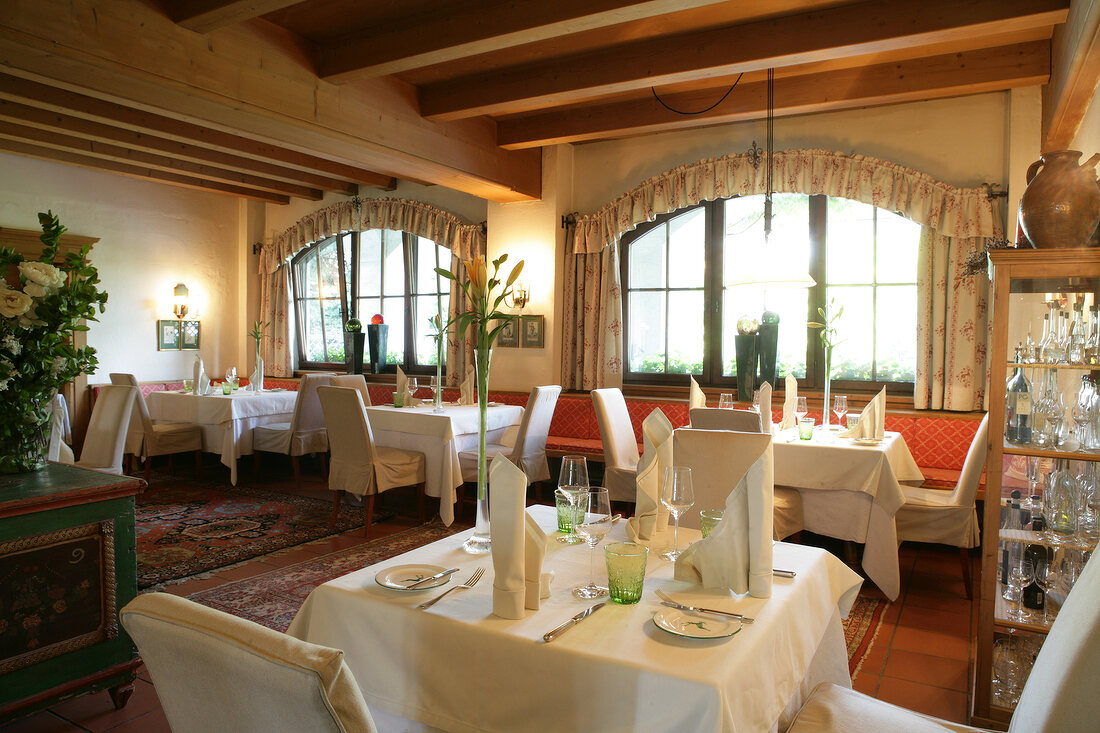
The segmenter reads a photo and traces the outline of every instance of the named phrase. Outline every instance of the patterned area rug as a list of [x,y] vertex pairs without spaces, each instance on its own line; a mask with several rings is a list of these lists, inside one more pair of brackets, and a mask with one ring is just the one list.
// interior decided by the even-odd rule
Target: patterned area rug
[[229,582],[208,590],[191,594],[189,599],[213,608],[247,619],[279,631],[285,631],[308,595],[315,587],[329,580],[446,537],[467,528],[456,524],[448,528],[437,519],[429,524],[406,530],[347,549],[338,551],[239,581]]
[[331,504],[326,501],[295,495],[190,479],[156,481],[138,497],[136,512],[138,587],[142,589],[242,562],[281,549],[317,539],[362,525],[362,511],[345,507],[340,513],[336,530],[330,529],[328,521]]
[[849,663],[849,670],[854,678],[858,672],[861,664],[874,642],[881,624],[882,616],[889,603],[883,600],[858,596],[847,619],[843,620],[845,638]]

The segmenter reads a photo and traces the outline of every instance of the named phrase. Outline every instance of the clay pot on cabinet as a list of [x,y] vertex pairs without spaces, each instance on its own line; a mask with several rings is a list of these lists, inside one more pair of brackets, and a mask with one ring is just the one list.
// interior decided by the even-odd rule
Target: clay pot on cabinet
[[1027,171],[1028,184],[1019,202],[1019,219],[1024,233],[1035,248],[1064,248],[1088,246],[1100,220],[1100,187],[1095,177],[1094,167],[1100,159],[1100,154],[1093,155],[1084,165],[1077,165],[1082,152],[1067,150],[1044,153]]

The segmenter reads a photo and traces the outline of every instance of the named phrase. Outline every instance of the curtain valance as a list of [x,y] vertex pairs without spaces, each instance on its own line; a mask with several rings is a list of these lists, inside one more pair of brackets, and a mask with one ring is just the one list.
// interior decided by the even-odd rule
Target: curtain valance
[[343,201],[320,209],[304,216],[296,223],[274,238],[272,244],[264,247],[260,260],[260,274],[272,273],[287,260],[306,247],[316,242],[343,232],[382,229],[405,231],[431,240],[450,249],[458,257],[468,259],[485,250],[485,234],[481,225],[465,223],[455,215],[424,202],[393,198],[361,199],[357,207],[355,200]]
[[[994,237],[999,231],[991,201],[983,188],[961,188],[945,184],[922,172],[870,156],[809,149],[774,152],[774,191],[825,195],[855,200],[900,213],[944,236],[956,238]],[[575,254],[594,253],[618,241],[622,234],[659,215],[708,200],[733,196],[765,193],[766,163],[754,168],[750,153],[737,153],[680,166],[646,180],[592,214],[577,217],[572,249]]]

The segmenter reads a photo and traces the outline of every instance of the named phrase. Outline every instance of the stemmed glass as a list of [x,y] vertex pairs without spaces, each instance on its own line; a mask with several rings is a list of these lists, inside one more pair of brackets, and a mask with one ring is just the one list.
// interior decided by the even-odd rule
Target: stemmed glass
[[[583,515],[583,520],[575,525],[576,530],[589,545],[590,567],[590,579],[588,583],[574,587],[572,591],[575,597],[582,599],[600,598],[608,594],[608,588],[595,584],[595,548],[610,531],[612,526],[612,516],[608,489],[597,487],[586,487],[579,501],[587,504],[587,510]],[[578,518],[582,515],[578,512]]]
[[661,553],[661,557],[668,560],[675,560],[680,554],[678,547],[678,525],[680,516],[694,505],[694,495],[690,468],[683,466],[671,466],[666,469],[664,486],[661,495],[661,502],[668,510],[674,519],[674,546],[671,550]]
[[1009,617],[1018,620],[1027,620],[1030,613],[1023,608],[1023,590],[1035,580],[1035,574],[1032,562],[1022,560],[1012,567],[1009,574],[1009,585],[1012,590],[1009,600],[1016,606],[1008,611]]
[[434,413],[444,413],[440,399],[441,395],[441,386],[437,377],[433,375],[430,378],[430,384],[429,386],[432,393],[433,402],[435,406],[433,410]]
[[837,395],[833,397],[832,411],[837,418],[839,428],[844,430],[845,422],[845,417],[848,412],[847,395]]
[[415,393],[418,391],[419,387],[417,377],[409,376],[407,379],[407,388],[411,397],[415,397]]
[[1044,597],[1042,623],[1047,626],[1051,623],[1050,604],[1050,591],[1056,588],[1061,580],[1061,558],[1056,555],[1055,559],[1051,559],[1048,554],[1051,551],[1044,547],[1042,552],[1036,555],[1036,563],[1034,567],[1034,581],[1044,590]]
[[721,393],[719,398],[718,409],[733,409],[734,407],[733,393]]
[[[560,492],[568,501],[573,510],[573,515],[575,519],[578,511],[578,500],[583,492],[587,489],[589,483],[586,460],[585,456],[569,455],[562,458],[558,484]],[[572,545],[580,543],[583,539],[577,534],[576,521],[570,524],[570,533],[556,538],[559,542]]]
[[236,385],[238,380],[237,371],[236,367],[230,367],[226,369],[225,376],[226,382],[228,382],[232,387]]

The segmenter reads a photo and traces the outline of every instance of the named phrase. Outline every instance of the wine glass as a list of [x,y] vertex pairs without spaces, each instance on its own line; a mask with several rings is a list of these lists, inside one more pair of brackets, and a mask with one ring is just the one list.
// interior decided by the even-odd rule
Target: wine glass
[[796,397],[795,411],[796,419],[800,419],[808,414],[808,409],[807,398],[803,396]]
[[1042,548],[1043,551],[1035,555],[1036,561],[1034,567],[1035,581],[1044,592],[1044,598],[1042,618],[1042,623],[1049,626],[1051,622],[1050,605],[1050,591],[1057,588],[1061,580],[1061,558],[1056,555],[1053,560],[1049,555],[1052,551],[1047,548]]
[[1035,573],[1031,561],[1022,560],[1011,568],[1009,575],[1009,585],[1012,590],[1010,600],[1016,606],[1008,611],[1009,617],[1018,620],[1027,620],[1030,613],[1023,608],[1023,590],[1035,580]]
[[410,376],[407,379],[407,388],[409,392],[409,395],[414,397],[416,392],[419,388],[417,378],[418,377]]
[[[574,587],[572,591],[574,596],[581,599],[595,599],[608,595],[608,588],[595,584],[595,548],[610,531],[612,526],[612,516],[608,489],[597,487],[586,487],[579,501],[587,504],[587,510],[583,515],[583,519],[575,525],[576,530],[589,546],[590,568],[590,579],[588,583]],[[578,512],[578,519],[582,515]]]
[[837,395],[833,397],[832,411],[834,415],[836,415],[839,427],[843,430],[845,423],[845,417],[848,412],[847,395]]
[[233,382],[237,377],[237,371],[236,367],[228,367],[225,372],[225,378],[227,382]]
[[[573,455],[563,456],[560,470],[558,483],[559,489],[574,509],[576,509],[581,492],[588,487],[589,481],[585,456]],[[577,544],[582,541],[581,537],[576,533],[575,521],[570,527],[569,533],[556,539],[560,542],[566,544]]]
[[683,466],[671,466],[666,469],[664,486],[661,495],[661,502],[668,510],[674,519],[674,546],[671,550],[661,553],[661,557],[668,560],[675,560],[680,554],[678,547],[678,525],[680,516],[694,505],[694,494],[692,486],[691,468]]
[[721,393],[719,398],[718,409],[733,409],[734,407],[733,393]]

